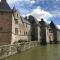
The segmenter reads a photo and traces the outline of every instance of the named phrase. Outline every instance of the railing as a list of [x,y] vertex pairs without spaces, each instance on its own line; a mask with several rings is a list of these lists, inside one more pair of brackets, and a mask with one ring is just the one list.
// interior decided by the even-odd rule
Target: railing
[[7,57],[16,53],[19,53],[33,47],[37,46],[37,42],[35,41],[31,41],[33,42],[27,42],[19,43],[12,45],[8,45],[0,46],[0,59]]

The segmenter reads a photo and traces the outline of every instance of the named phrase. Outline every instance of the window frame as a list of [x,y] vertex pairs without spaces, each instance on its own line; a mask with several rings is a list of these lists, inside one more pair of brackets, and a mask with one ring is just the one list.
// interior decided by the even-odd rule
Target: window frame
[[18,35],[18,28],[15,28],[15,34]]

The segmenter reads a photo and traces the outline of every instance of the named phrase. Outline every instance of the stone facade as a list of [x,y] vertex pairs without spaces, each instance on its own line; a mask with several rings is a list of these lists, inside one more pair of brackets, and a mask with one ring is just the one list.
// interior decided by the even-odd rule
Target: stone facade
[[43,44],[49,43],[52,44],[52,43],[57,44],[58,42],[59,40],[60,42],[60,31],[53,22],[52,20],[50,24],[47,24],[42,18],[40,22],[39,21],[40,25],[40,37],[41,35],[40,39],[40,43]]
[[[0,4],[1,8],[0,6],[0,45],[1,45],[5,44],[4,45],[8,44],[12,44],[16,42],[17,41],[21,40],[25,41],[32,40],[30,39],[31,37],[30,33],[31,29],[31,26],[29,22],[30,21],[28,21],[21,16],[18,11],[15,10],[15,8],[11,9],[10,8],[6,1],[7,0],[1,0]],[[2,6],[3,4],[6,6]]]
[[21,16],[18,12],[14,12],[12,15],[12,43],[19,40],[24,40],[22,41],[26,40],[26,41],[30,40],[30,32],[31,26],[29,22],[27,21],[22,17]]
[[60,30],[58,29],[57,28],[53,22],[52,22],[49,24],[47,24],[42,18],[41,21],[36,21],[38,20],[34,17],[30,15],[30,16],[23,18],[18,11],[16,11],[15,7],[12,9],[10,8],[6,1],[7,0],[1,0],[0,5],[0,45],[12,44],[19,41],[37,41],[42,44],[53,43],[57,44],[58,42],[59,40],[60,42]]
[[57,28],[57,32],[58,44],[60,41],[60,30],[58,29]]

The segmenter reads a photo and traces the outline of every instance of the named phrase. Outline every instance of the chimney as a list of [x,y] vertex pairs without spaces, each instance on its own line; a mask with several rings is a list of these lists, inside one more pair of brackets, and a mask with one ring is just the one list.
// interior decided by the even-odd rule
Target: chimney
[[25,16],[26,21],[27,20],[27,16]]
[[44,21],[43,17],[42,19],[41,17],[41,21]]
[[6,0],[1,0],[2,3],[6,3]]

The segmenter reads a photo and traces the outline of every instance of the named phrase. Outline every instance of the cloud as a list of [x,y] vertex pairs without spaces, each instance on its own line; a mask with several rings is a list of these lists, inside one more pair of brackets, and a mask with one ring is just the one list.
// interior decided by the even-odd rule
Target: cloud
[[[7,0],[8,3],[11,8],[13,8],[14,4],[16,8],[20,10],[20,9],[23,10],[21,8],[28,10],[36,1],[34,0]],[[25,8],[28,7],[27,9]]]
[[59,0],[56,0],[57,3]]
[[34,0],[30,2],[33,4],[36,2]]
[[60,17],[60,13],[58,12],[60,12],[60,8],[54,11],[51,11],[51,12],[54,17],[58,16],[56,17]]
[[60,25],[56,25],[58,29],[60,29]]
[[[52,14],[46,11],[45,11],[42,9],[41,8],[39,5],[35,10],[34,8],[32,12],[27,14],[27,16],[30,15],[32,15],[37,18],[38,21],[42,20],[40,19],[43,18],[47,23],[48,21],[47,22],[48,18],[52,17]],[[49,20],[49,22],[50,22],[50,21]]]
[[33,3],[31,4],[35,3],[35,0],[7,0],[9,4],[10,2],[10,4],[18,1],[21,2]]

